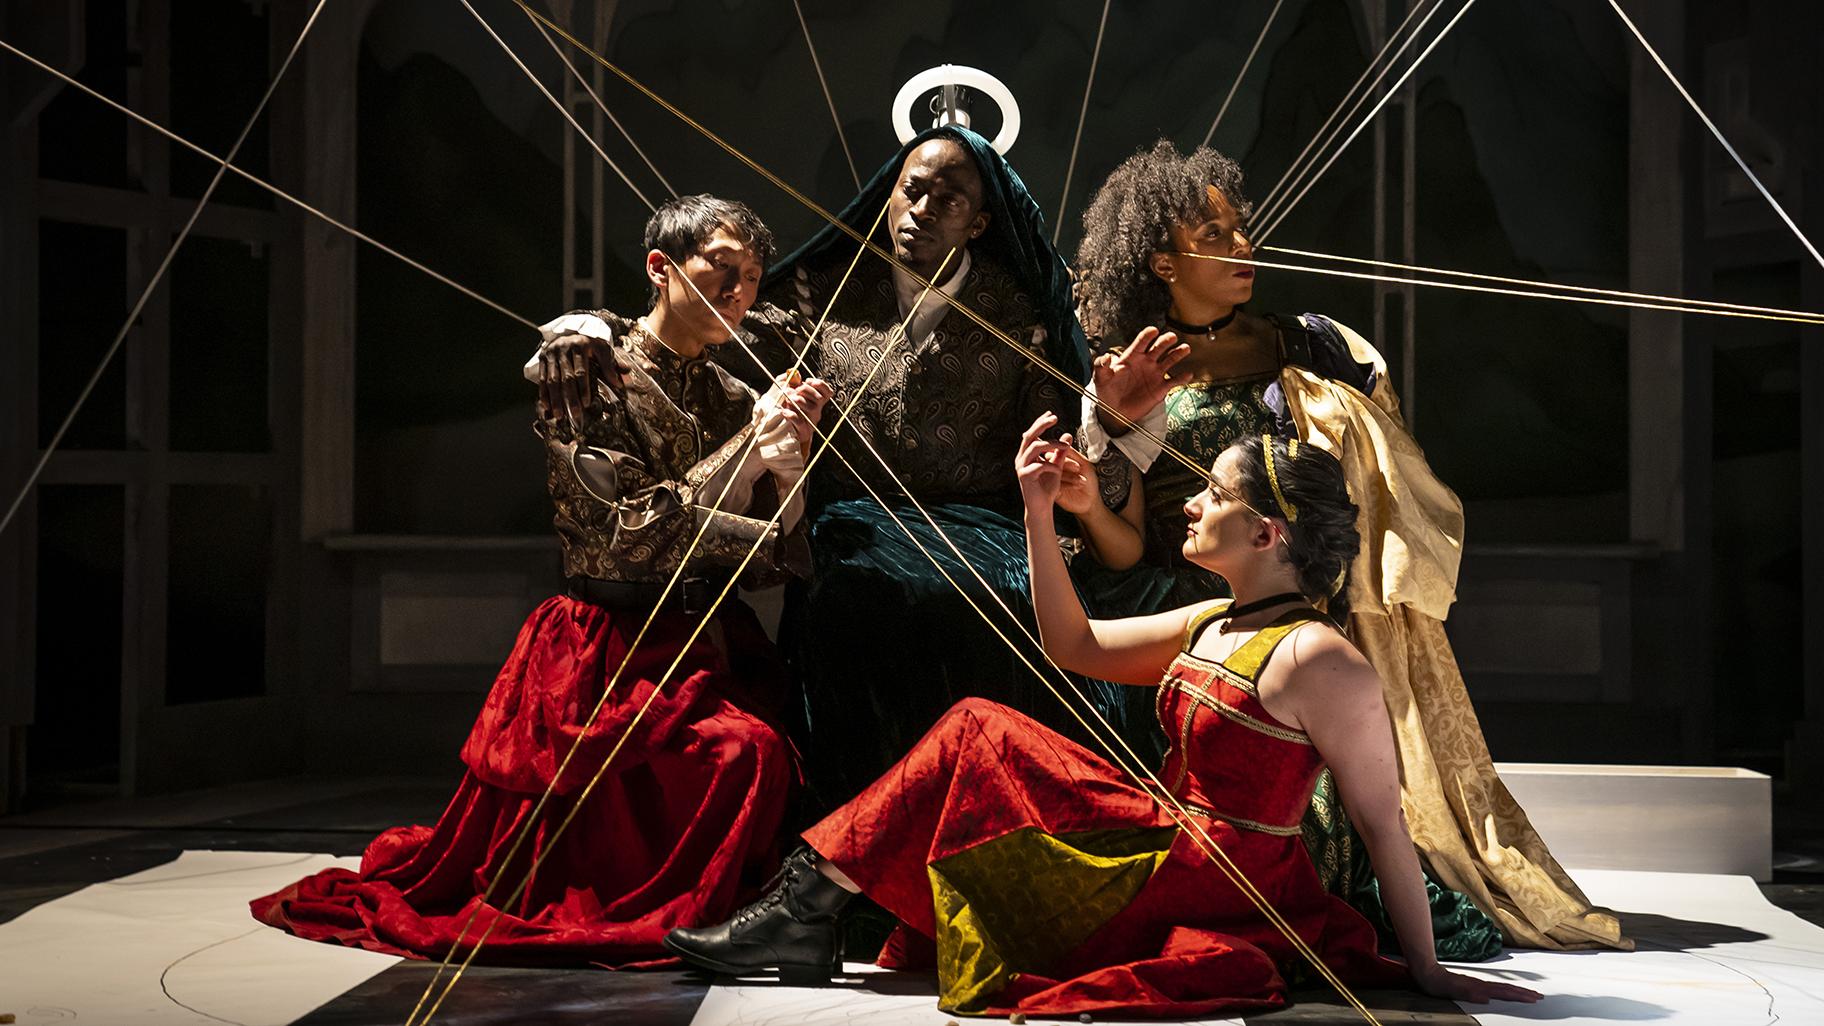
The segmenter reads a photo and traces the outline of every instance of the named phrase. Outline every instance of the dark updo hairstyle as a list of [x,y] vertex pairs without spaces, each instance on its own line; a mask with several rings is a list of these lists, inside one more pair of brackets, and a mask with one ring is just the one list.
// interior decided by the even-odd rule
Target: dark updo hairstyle
[[1093,197],[1083,217],[1085,231],[1077,255],[1077,295],[1084,330],[1105,350],[1126,345],[1142,327],[1163,324],[1171,300],[1166,284],[1150,268],[1152,254],[1174,250],[1169,233],[1172,226],[1201,222],[1209,205],[1207,186],[1215,186],[1246,224],[1253,209],[1242,193],[1243,173],[1237,162],[1205,146],[1185,156],[1168,140],[1162,139],[1119,164]]
[[[1240,455],[1236,463],[1242,496],[1259,513],[1288,520],[1287,547],[1301,593],[1312,601],[1325,603],[1326,612],[1339,628],[1346,628],[1350,610],[1348,592],[1350,570],[1362,546],[1357,526],[1358,507],[1349,498],[1342,465],[1332,454],[1313,445],[1251,435],[1234,444]],[[1269,444],[1273,463],[1271,476],[1266,461]],[[1281,495],[1296,519],[1280,502]]]
[[[773,262],[776,254],[776,243],[770,230],[753,210],[743,203],[703,194],[674,197],[662,203],[649,218],[643,234],[643,247],[649,251],[656,249],[679,265],[696,252],[720,229],[724,229],[747,246],[760,263],[763,270]],[[659,290],[652,288],[648,302],[656,304]]]

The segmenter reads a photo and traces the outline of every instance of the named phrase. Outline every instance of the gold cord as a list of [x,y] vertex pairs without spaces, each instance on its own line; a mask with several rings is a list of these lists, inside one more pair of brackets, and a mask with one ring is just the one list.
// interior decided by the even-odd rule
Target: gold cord
[[1574,302],[1583,300],[1570,296],[1544,296],[1544,290],[1559,290],[1584,294],[1643,300],[1674,305],[1678,310],[1699,313],[1723,310],[1769,315],[1768,319],[1797,320],[1824,323],[1824,312],[1767,307],[1574,285],[1485,274],[1340,255],[1277,246],[1261,245],[1256,250],[1275,252],[1309,258],[1476,280],[1534,287],[1542,297]]
[[[1672,298],[1667,302],[1634,302],[1597,296],[1582,296],[1542,291],[1481,286],[1456,282],[1434,281],[1421,278],[1386,275],[1184,251],[1172,251],[1172,255],[1249,266],[1403,285],[1415,285],[1461,291],[1621,307],[1768,321],[1824,324],[1824,314],[1806,311],[1781,311],[1777,314],[1692,305],[1694,301]],[[1261,251],[1278,248],[1262,246]]]

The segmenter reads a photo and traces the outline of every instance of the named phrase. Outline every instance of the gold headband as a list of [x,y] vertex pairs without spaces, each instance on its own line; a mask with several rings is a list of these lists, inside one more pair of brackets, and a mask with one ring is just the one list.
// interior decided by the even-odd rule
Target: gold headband
[[[1271,489],[1278,505],[1283,512],[1288,523],[1296,523],[1297,517],[1296,507],[1286,500],[1278,480],[1274,456],[1272,449],[1273,439],[1271,435],[1262,434],[1263,451]],[[1292,450],[1288,446],[1289,456]]]

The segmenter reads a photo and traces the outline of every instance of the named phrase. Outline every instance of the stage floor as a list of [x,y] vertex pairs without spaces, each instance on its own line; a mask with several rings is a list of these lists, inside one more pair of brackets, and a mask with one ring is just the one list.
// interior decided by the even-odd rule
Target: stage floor
[[[445,793],[438,784],[388,781],[332,787],[315,783],[268,787],[271,800],[305,799],[281,808],[258,809],[257,787],[214,799],[230,814],[183,823],[175,805],[141,804],[137,826],[118,808],[0,820],[0,1013],[12,1013],[20,1024],[375,1024],[404,1023],[433,966],[298,940],[252,923],[245,902],[328,864],[354,865],[352,854],[381,826],[432,816]],[[1713,1026],[1824,1022],[1824,926],[1817,925],[1817,887],[1787,881],[1763,888],[1742,877],[1587,870],[1575,874],[1594,900],[1619,910],[1641,949],[1633,953],[1515,953],[1472,970],[1524,983],[1549,995],[1539,1006],[1480,1006],[1468,1011],[1411,993],[1371,992],[1362,997],[1389,1023],[1654,1023]],[[447,1023],[613,1023],[617,1026],[880,1023],[939,1026],[952,1018],[936,1010],[931,979],[856,966],[830,989],[715,983],[684,973],[618,973],[584,970],[471,969],[435,1019]],[[1284,1012],[1216,1022],[1350,1023],[1361,1020],[1333,995],[1314,990]],[[1769,902],[1768,894],[1804,912],[1813,922]]]

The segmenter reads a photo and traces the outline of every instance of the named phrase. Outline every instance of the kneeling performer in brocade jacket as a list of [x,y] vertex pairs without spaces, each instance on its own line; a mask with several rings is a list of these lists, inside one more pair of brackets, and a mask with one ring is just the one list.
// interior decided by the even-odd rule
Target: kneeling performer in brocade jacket
[[481,961],[631,966],[664,958],[659,942],[669,929],[723,919],[778,859],[773,847],[795,773],[790,750],[773,717],[785,694],[786,672],[751,610],[732,594],[717,603],[732,575],[748,586],[774,583],[809,566],[794,486],[804,472],[811,431],[830,392],[821,382],[788,375],[759,396],[706,357],[749,308],[774,246],[770,232],[747,206],[703,195],[669,201],[653,215],[644,235],[653,307],[635,321],[603,311],[572,313],[543,326],[544,344],[527,371],[541,386],[535,431],[544,443],[567,588],[530,614],[460,754],[467,773],[437,825],[389,829],[369,844],[358,872],[329,869],[252,903],[256,918],[300,936],[408,956],[437,957],[486,936]]

